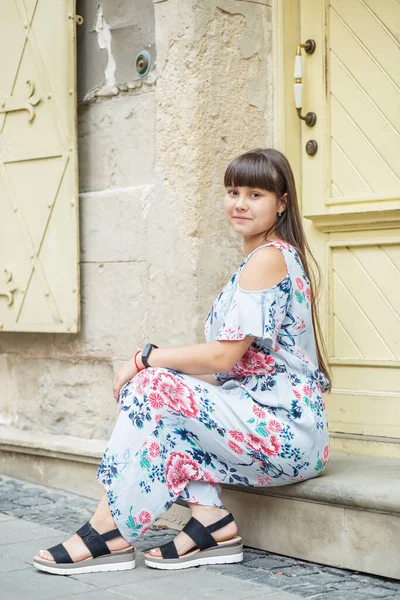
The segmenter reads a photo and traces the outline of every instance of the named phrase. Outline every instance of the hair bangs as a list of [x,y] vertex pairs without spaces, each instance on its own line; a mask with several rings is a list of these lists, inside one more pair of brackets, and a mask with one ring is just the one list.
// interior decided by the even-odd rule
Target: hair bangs
[[224,183],[225,187],[242,187],[257,188],[277,193],[279,186],[279,176],[275,167],[268,158],[257,152],[248,152],[236,158],[228,165],[224,178]]

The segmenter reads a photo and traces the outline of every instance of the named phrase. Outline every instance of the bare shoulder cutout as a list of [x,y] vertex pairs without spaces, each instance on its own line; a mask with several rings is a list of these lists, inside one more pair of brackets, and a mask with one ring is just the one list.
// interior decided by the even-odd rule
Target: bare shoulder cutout
[[287,276],[288,271],[285,259],[282,253],[279,249],[272,246],[268,246],[259,249],[249,258],[242,270],[240,275],[239,286],[243,291],[258,291],[268,289],[281,282]]

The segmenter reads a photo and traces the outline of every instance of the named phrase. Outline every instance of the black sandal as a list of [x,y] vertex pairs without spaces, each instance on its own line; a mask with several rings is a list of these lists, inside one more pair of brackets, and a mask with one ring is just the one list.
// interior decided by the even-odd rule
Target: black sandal
[[190,567],[211,564],[220,564],[237,563],[243,561],[243,546],[241,538],[237,536],[222,542],[216,542],[211,533],[216,531],[235,520],[231,513],[216,522],[206,527],[193,517],[188,522],[185,526],[182,531],[188,535],[195,543],[198,546],[180,557],[173,540],[159,547],[163,557],[154,557],[149,554],[145,554],[145,564],[151,568],[162,569],[182,569]]
[[92,557],[80,561],[74,562],[66,549],[62,543],[48,549],[47,551],[51,553],[56,563],[43,559],[33,559],[33,565],[39,570],[55,574],[66,575],[106,571],[111,571],[130,570],[135,568],[135,553],[133,547],[128,548],[121,551],[111,552],[105,542],[120,536],[122,536],[118,528],[100,535],[88,521],[76,532],[81,538],[92,555]]

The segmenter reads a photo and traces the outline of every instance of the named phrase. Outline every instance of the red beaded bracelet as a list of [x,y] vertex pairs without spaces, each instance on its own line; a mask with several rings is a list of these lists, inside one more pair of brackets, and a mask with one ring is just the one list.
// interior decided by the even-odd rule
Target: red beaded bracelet
[[139,354],[143,351],[141,350],[140,350],[136,352],[134,356],[134,362],[137,369],[139,371],[143,370],[143,368],[141,368],[138,366],[136,358],[138,354]]

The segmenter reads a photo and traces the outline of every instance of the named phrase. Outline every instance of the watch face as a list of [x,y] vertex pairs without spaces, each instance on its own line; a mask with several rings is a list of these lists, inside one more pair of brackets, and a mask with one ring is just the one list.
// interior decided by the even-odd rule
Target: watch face
[[149,343],[147,343],[142,353],[142,356],[141,356],[143,364],[146,366],[144,367],[148,367],[150,366],[147,361],[148,358],[153,348],[157,348],[157,346],[153,344]]
[[142,355],[142,359],[143,357],[147,358],[149,356],[151,349],[151,345],[147,343],[144,349]]

